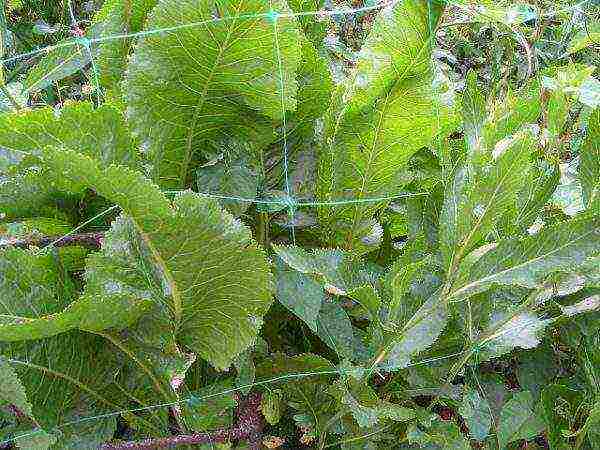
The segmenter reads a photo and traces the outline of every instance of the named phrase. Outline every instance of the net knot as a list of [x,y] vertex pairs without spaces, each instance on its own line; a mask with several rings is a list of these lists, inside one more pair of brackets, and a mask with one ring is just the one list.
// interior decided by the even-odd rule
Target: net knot
[[279,16],[279,14],[277,11],[271,10],[266,14],[266,16],[267,20],[272,23],[276,22]]
[[188,405],[189,406],[193,408],[193,407],[197,407],[202,403],[201,400],[197,397],[193,395],[191,395],[186,401]]
[[288,210],[293,211],[294,211],[299,207],[299,203],[297,199],[290,195],[287,195],[282,199],[281,204],[285,206]]
[[91,44],[91,40],[89,38],[85,37],[79,37],[74,41],[80,45],[87,48],[90,48]]

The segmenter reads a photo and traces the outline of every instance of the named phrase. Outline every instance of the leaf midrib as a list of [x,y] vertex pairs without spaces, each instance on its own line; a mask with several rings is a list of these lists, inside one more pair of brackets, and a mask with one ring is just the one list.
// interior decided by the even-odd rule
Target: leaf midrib
[[501,271],[477,280],[462,287],[450,294],[447,298],[450,299],[457,297],[465,291],[474,286],[476,286],[503,275],[514,270],[517,270],[537,262],[542,259],[549,257],[558,252],[572,245],[596,232],[596,230],[590,230],[590,231],[573,240],[572,240],[561,246],[556,248],[549,252],[524,262]]
[[[510,166],[503,177],[501,177],[488,201],[485,209],[471,229],[469,233],[463,241],[463,243],[455,253],[452,258],[450,266],[450,273],[457,269],[466,251],[468,251],[472,243],[470,243],[476,233],[482,225],[485,217],[487,219],[488,213],[496,198],[500,194],[500,190],[505,184],[508,179],[512,178],[512,169],[520,162],[519,158],[515,158],[511,162]],[[526,147],[522,146],[521,152],[519,153],[519,157]]]
[[[236,20],[229,22],[231,25],[228,29],[226,37],[219,49],[219,52],[212,66],[209,74],[206,80],[199,100],[196,106],[191,126],[189,130],[187,138],[186,149],[181,167],[180,178],[180,182],[185,183],[192,156],[192,142],[195,130],[201,113],[207,98],[207,92],[214,76],[216,70],[221,64],[225,49],[227,48],[233,32],[238,21]],[[240,0],[235,9],[235,16],[238,16],[244,0]]]
[[[409,59],[409,63],[405,65],[405,69],[396,79],[392,85],[388,90],[374,135],[368,162],[367,169],[370,169],[373,162],[373,157],[376,145],[380,140],[383,119],[387,114],[389,106],[389,100],[391,93],[397,90],[398,86],[406,80],[409,71],[415,61],[419,60],[424,49],[428,48],[429,42],[425,41],[413,59]],[[360,205],[354,207],[354,213],[352,225],[346,240],[350,248],[359,216]],[[348,101],[338,116],[331,143],[335,142],[341,120],[345,113],[347,106],[350,102]],[[358,192],[357,199],[362,199],[365,192],[366,176],[363,176],[363,182],[360,191]],[[356,69],[352,82],[354,85],[358,71]],[[397,74],[396,69],[392,60],[392,67]],[[370,170],[365,170],[366,174]],[[430,34],[427,38],[431,38]]]

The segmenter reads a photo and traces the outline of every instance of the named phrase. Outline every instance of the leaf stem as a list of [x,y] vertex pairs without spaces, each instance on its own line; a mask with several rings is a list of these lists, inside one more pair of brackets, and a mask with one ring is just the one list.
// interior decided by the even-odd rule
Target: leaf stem
[[269,234],[269,217],[268,213],[264,213],[260,212],[258,218],[257,237],[260,245],[265,249],[269,248],[270,243]]
[[537,289],[529,294],[527,298],[523,303],[513,310],[513,312],[494,326],[491,330],[479,337],[476,341],[472,343],[466,351],[464,356],[452,366],[446,381],[449,383],[457,376],[459,372],[481,345],[494,338],[495,334],[516,317],[520,314],[528,310],[536,301],[539,297],[541,289]]

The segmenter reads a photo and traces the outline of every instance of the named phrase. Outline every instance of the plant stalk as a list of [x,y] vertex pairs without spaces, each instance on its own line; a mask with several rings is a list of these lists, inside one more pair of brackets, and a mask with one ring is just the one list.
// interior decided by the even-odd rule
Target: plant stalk
[[505,319],[501,321],[488,332],[483,335],[469,346],[464,356],[451,367],[447,378],[447,382],[450,383],[458,374],[467,363],[473,354],[475,354],[480,346],[493,338],[495,334],[513,319],[513,318],[526,311],[535,303],[539,296],[540,290],[536,290],[530,294],[525,301],[510,313]]
[[211,432],[198,433],[183,435],[177,435],[161,438],[154,438],[138,441],[107,443],[99,447],[99,450],[149,450],[171,448],[186,445],[208,444],[221,443],[239,440],[245,440],[248,442],[250,449],[259,450],[262,444],[262,430],[264,425],[260,410],[261,398],[260,394],[253,394],[246,399],[239,411],[238,418],[236,425],[228,429],[221,429]]

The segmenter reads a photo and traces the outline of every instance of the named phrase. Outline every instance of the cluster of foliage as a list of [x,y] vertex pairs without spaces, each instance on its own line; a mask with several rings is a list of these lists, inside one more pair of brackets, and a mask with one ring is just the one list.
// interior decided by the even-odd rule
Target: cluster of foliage
[[[182,437],[228,437],[186,448],[492,449],[541,448],[600,449],[600,83],[597,71],[600,5],[546,2],[402,0],[351,13],[311,14],[320,9],[353,6],[303,0],[107,0],[84,27],[37,26],[54,45],[19,59],[22,48],[3,16],[0,117],[0,436],[4,444],[22,449],[162,448]],[[258,395],[256,435],[231,432],[249,395]],[[9,18],[28,8],[24,0],[6,5]]]

